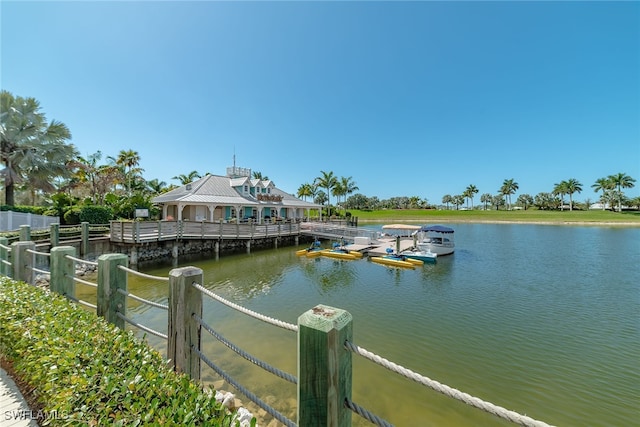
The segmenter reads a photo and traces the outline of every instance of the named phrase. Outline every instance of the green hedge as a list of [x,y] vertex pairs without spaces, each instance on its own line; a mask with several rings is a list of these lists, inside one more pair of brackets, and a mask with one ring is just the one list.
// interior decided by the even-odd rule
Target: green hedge
[[159,353],[134,336],[133,332],[121,330],[59,295],[0,276],[0,354],[12,361],[15,370],[37,393],[45,413],[56,413],[58,417],[47,419],[51,425],[181,425],[233,426],[238,424],[233,415],[216,401],[213,391],[203,389],[184,375],[173,372]]

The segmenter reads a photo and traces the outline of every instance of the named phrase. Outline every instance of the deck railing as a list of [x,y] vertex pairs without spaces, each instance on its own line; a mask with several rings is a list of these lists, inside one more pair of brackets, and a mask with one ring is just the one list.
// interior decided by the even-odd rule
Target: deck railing
[[158,241],[188,239],[235,239],[248,240],[262,238],[289,236],[300,234],[300,222],[282,222],[271,224],[242,223],[221,221],[217,222],[197,221],[182,221],[111,221],[110,225],[112,242],[139,243]]

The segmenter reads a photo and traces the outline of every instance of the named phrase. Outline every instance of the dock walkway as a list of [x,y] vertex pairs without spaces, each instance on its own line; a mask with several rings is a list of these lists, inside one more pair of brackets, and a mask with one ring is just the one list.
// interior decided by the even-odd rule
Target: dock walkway
[[0,427],[37,427],[38,424],[36,420],[38,415],[33,413],[12,378],[10,378],[5,370],[0,368]]

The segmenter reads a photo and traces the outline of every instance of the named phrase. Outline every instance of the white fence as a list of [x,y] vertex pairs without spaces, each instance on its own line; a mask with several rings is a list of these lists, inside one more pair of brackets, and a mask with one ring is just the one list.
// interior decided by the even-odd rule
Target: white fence
[[27,213],[8,211],[0,211],[0,231],[11,231],[18,230],[23,225],[29,225],[33,229],[48,229],[51,224],[58,223],[61,221],[58,217],[46,216]]

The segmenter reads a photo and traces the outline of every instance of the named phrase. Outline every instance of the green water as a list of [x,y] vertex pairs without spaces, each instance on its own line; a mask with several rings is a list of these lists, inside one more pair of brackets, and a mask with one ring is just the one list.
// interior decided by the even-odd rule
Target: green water
[[[354,318],[354,343],[416,372],[484,400],[553,425],[566,426],[640,426],[640,229],[568,226],[455,224],[456,253],[416,270],[395,270],[364,260],[341,261],[325,258],[309,259],[296,257],[294,246],[217,259],[181,260],[179,266],[192,265],[204,269],[204,285],[222,296],[255,311],[294,324],[300,314],[320,303],[348,310]],[[353,400],[396,426],[498,426],[511,424],[437,393],[354,355]],[[285,371],[296,375],[296,333],[264,324],[205,298],[204,317],[207,323],[243,349]],[[203,332],[205,353],[241,383],[294,421],[296,387],[250,364]],[[137,321],[166,333],[166,312],[129,300],[129,315]],[[167,286],[144,279],[130,278],[129,291],[154,301],[166,302]],[[147,273],[165,276],[175,264],[140,268]],[[220,386],[218,376],[203,364],[203,380]],[[151,335],[148,342],[163,350],[164,343]],[[354,425],[369,425],[354,414]]]

